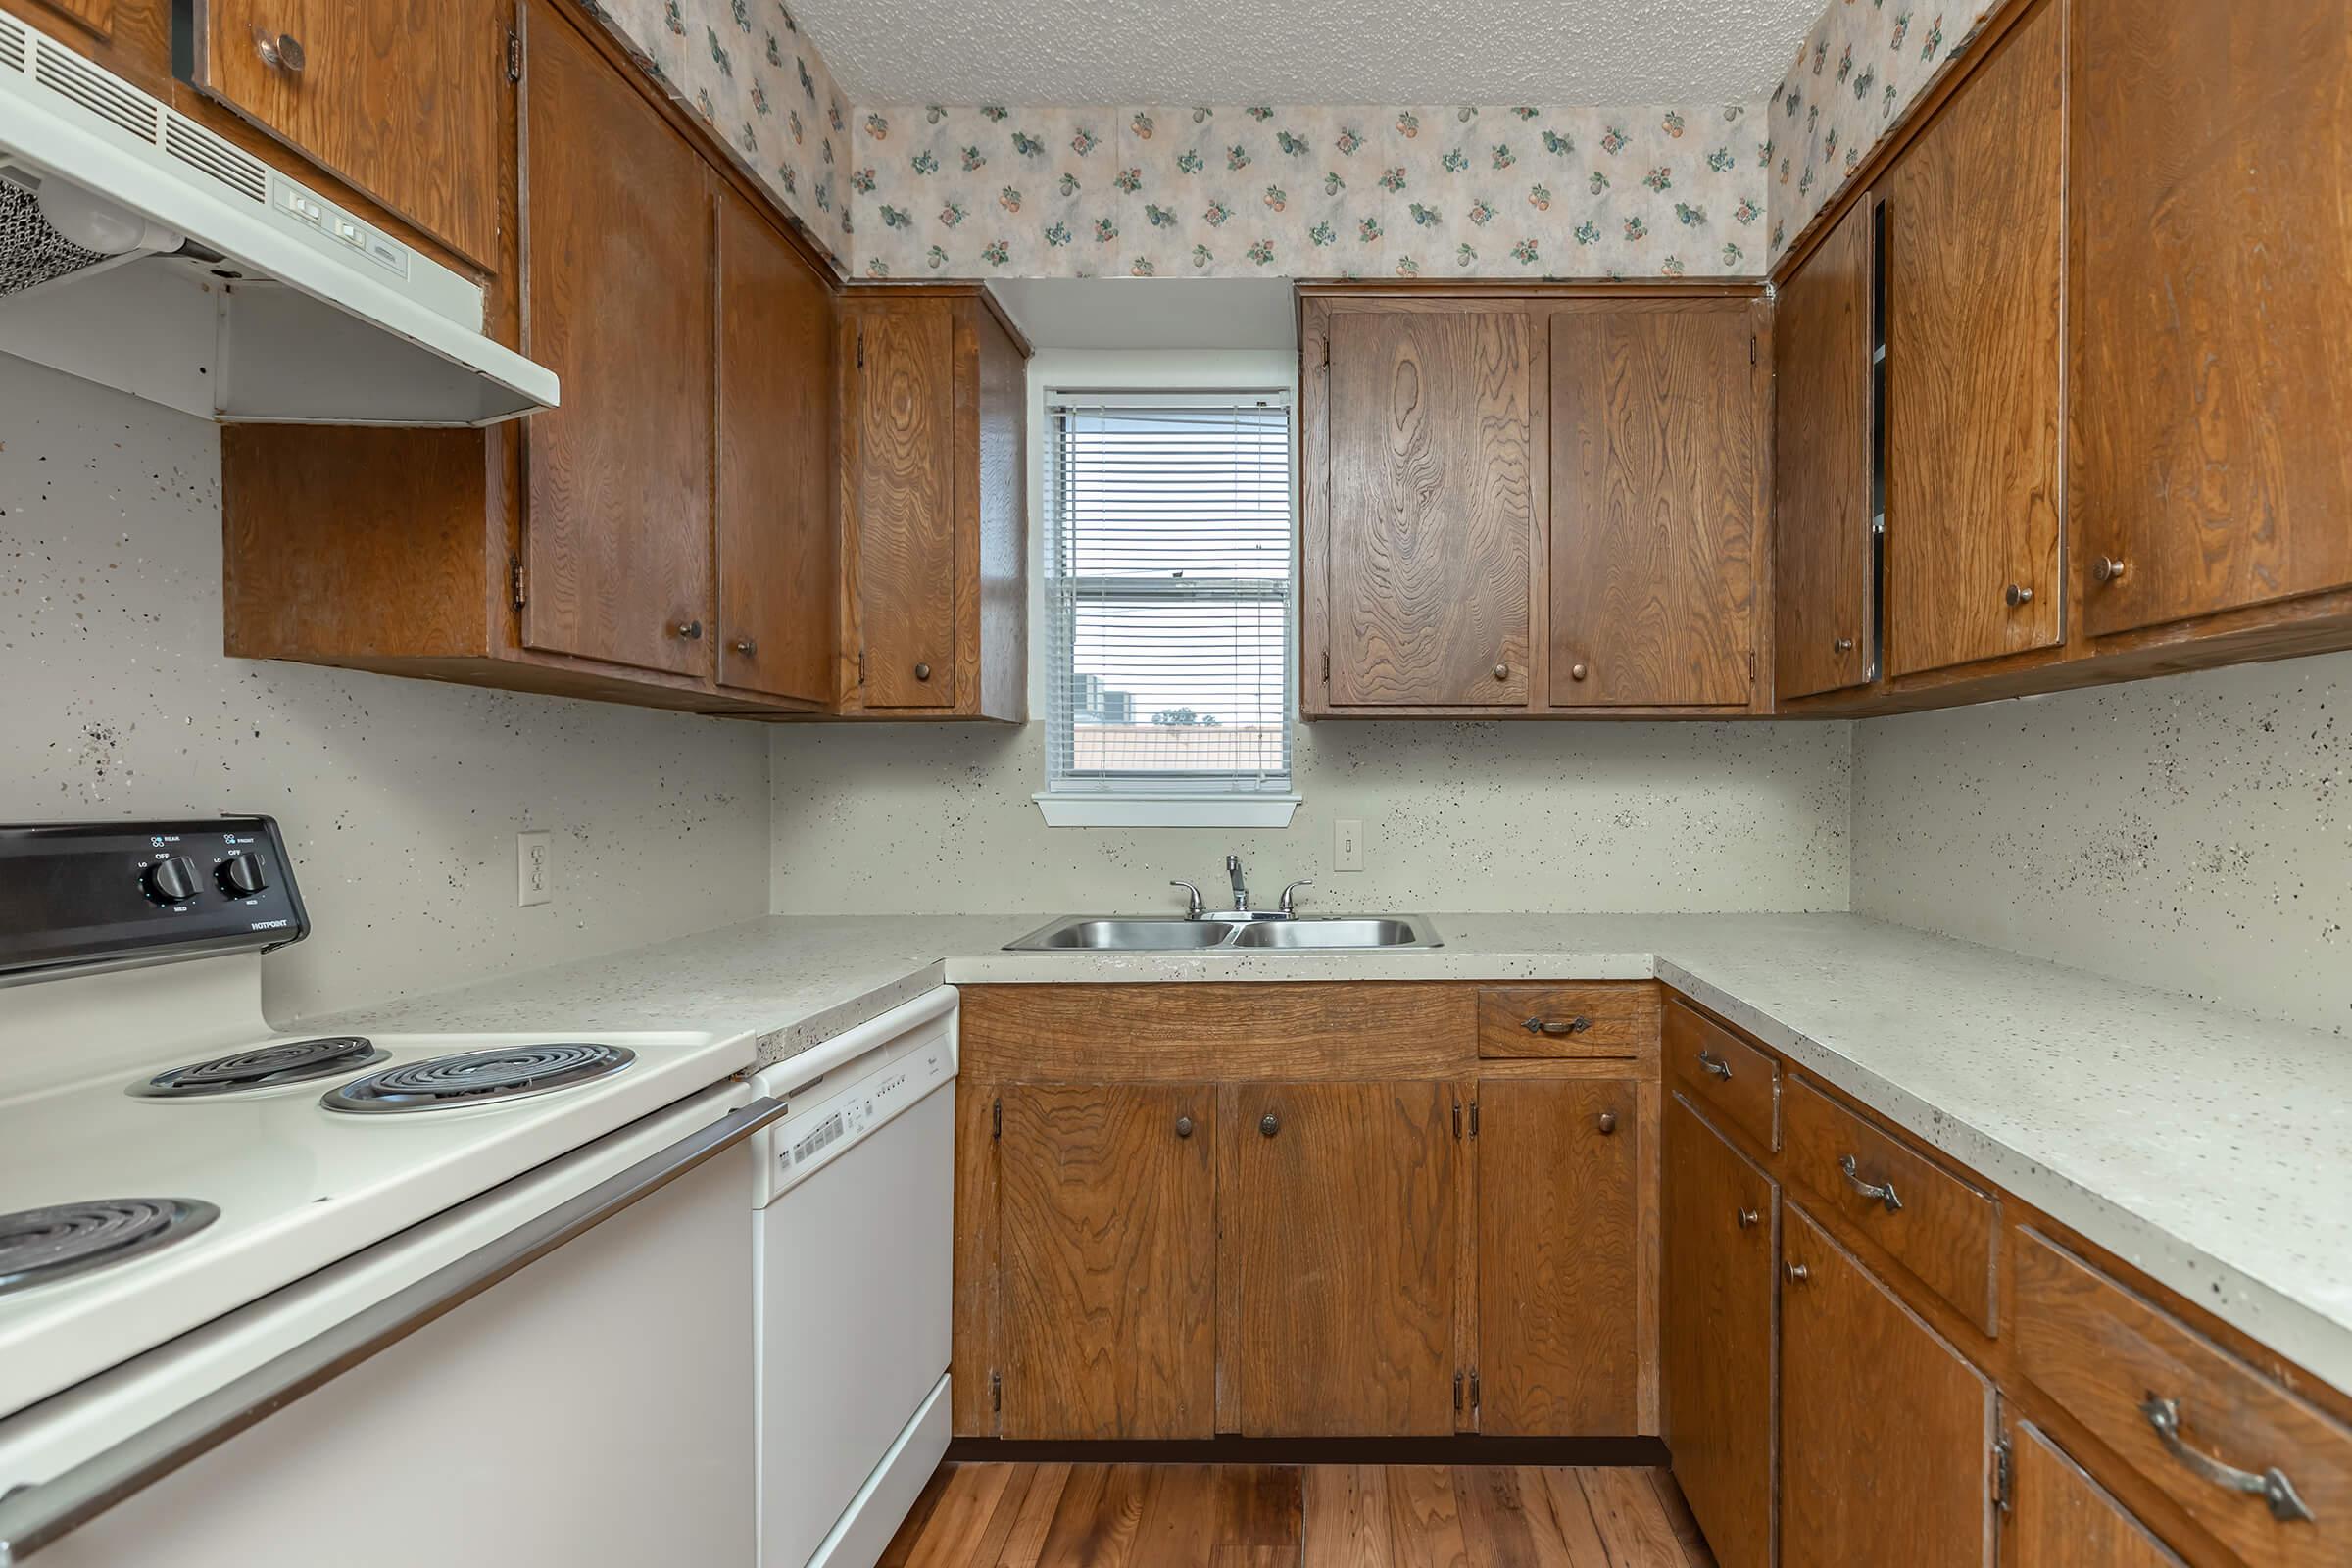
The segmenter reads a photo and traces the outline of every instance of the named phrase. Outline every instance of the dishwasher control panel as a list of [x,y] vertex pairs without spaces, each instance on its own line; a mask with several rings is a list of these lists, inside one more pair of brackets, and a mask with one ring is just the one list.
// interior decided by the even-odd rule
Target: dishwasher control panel
[[942,1026],[919,1029],[847,1065],[850,1071],[834,1070],[791,1098],[792,1111],[770,1130],[764,1200],[771,1200],[810,1176],[858,1142],[951,1080],[955,1074],[953,1033],[942,1021]]

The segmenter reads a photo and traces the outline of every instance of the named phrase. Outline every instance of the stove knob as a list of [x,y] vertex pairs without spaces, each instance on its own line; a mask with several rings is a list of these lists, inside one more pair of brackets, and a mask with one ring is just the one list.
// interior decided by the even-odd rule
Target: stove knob
[[215,874],[223,892],[233,898],[252,896],[270,886],[258,858],[248,854],[237,854],[222,861],[216,868]]
[[184,903],[196,894],[200,886],[198,870],[193,860],[182,855],[154,863],[144,873],[143,884],[148,897],[158,904],[172,905]]

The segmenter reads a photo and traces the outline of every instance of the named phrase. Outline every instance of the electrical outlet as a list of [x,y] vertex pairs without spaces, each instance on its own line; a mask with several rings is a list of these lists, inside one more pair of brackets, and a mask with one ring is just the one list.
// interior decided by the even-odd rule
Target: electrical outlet
[[516,836],[517,867],[517,906],[525,907],[550,904],[552,897],[552,849],[550,832],[543,830],[519,832]]
[[1365,869],[1363,823],[1361,819],[1336,819],[1332,868],[1338,872],[1359,872]]

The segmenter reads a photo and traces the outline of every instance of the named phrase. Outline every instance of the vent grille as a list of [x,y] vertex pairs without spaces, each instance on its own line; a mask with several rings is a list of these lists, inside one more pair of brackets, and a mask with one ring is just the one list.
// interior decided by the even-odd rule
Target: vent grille
[[163,107],[154,100],[44,40],[35,57],[34,80],[89,112],[152,145],[159,141],[158,121]]
[[257,203],[268,202],[268,174],[266,166],[254,157],[175,113],[167,111],[164,121],[164,148],[168,153]]
[[4,14],[0,14],[0,67],[15,72],[22,72],[24,64],[27,36],[25,28],[14,19]]

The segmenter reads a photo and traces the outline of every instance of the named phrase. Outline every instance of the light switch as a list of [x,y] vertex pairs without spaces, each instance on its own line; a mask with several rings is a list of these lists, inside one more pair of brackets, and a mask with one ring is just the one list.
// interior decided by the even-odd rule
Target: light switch
[[1362,819],[1336,819],[1333,858],[1333,869],[1339,872],[1361,872],[1365,867],[1363,829]]

